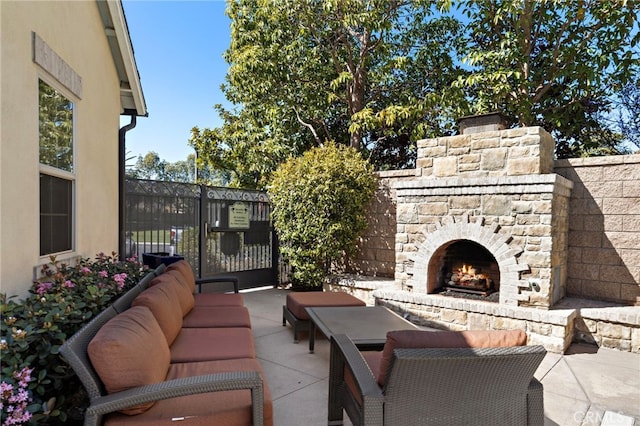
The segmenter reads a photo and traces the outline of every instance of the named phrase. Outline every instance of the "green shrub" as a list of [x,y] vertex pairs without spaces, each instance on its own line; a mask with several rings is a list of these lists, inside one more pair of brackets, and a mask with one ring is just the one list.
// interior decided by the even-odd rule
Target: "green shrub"
[[[59,354],[59,347],[86,323],[139,281],[148,272],[135,257],[119,262],[113,253],[111,257],[100,253],[95,260],[81,259],[76,266],[69,266],[51,259],[51,264],[42,268],[43,277],[34,282],[28,297],[17,301],[0,294],[1,331],[0,346],[2,357],[0,363],[2,378],[2,385],[5,390],[20,388],[21,383],[26,383],[30,401],[28,411],[33,415],[31,423],[58,423],[82,419],[81,407],[86,406],[86,396],[79,380]],[[12,424],[8,391],[6,401],[2,394],[1,424]],[[24,372],[24,368],[30,369],[28,373]]]
[[281,245],[280,249],[283,256],[292,265],[294,286],[311,287],[321,286],[325,277],[346,256],[352,254],[356,247],[358,238],[366,227],[366,207],[373,195],[377,185],[373,167],[353,148],[328,143],[324,146],[307,151],[303,156],[291,159],[279,166],[268,189],[273,204],[272,217]]

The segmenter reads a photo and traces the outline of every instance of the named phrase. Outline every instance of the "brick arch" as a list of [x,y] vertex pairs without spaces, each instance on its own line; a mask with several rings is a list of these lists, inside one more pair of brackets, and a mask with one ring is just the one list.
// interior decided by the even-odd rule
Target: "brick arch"
[[445,225],[438,223],[436,231],[429,233],[425,233],[426,239],[418,248],[414,261],[412,284],[414,293],[431,293],[434,289],[428,288],[430,280],[428,279],[438,273],[433,270],[432,261],[435,255],[452,243],[461,240],[470,240],[483,246],[494,256],[500,271],[500,303],[518,305],[517,296],[519,292],[520,273],[529,269],[528,264],[518,263],[517,256],[523,252],[522,248],[511,244],[511,236],[497,233],[501,227],[497,224],[484,225],[484,218],[480,217],[474,222],[470,222],[468,215],[463,217]]

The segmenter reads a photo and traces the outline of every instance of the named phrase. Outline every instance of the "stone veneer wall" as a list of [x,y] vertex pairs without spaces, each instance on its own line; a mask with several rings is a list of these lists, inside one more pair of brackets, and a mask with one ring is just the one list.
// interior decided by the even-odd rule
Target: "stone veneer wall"
[[533,345],[542,345],[550,352],[563,353],[573,341],[574,323],[577,313],[574,309],[552,310],[543,310],[532,308],[512,306],[495,303],[402,291],[381,288],[373,292],[377,304],[386,307],[406,317],[415,324],[440,329],[457,331],[468,330],[507,330],[520,329],[527,333],[527,343]]
[[396,238],[396,282],[403,288],[423,293],[432,292],[433,288],[428,288],[427,281],[432,285],[436,275],[431,264],[432,255],[452,241],[463,239],[478,242],[491,251],[500,267],[500,303],[518,306],[534,306],[547,309],[564,296],[564,282],[566,259],[567,212],[571,182],[556,174],[466,179],[426,179],[402,184],[397,190],[398,200],[398,224]]
[[358,252],[353,258],[347,260],[347,272],[360,275],[375,277],[394,278],[396,263],[396,249],[395,245],[396,229],[396,190],[392,187],[396,182],[413,179],[417,173],[414,169],[409,170],[382,171],[378,172],[379,182],[378,189],[368,209],[368,228],[365,233],[360,239]]
[[553,173],[554,140],[550,134],[540,127],[528,127],[505,130],[477,133],[421,140],[417,142],[418,152],[416,163],[417,175],[426,178],[445,178],[449,177],[466,178],[516,176]]
[[394,185],[398,182],[424,177],[432,178],[451,177],[496,177],[506,175],[521,175],[535,173],[551,173],[553,166],[553,140],[549,134],[537,127],[533,127],[423,140],[418,142],[419,152],[416,169],[377,172],[380,180],[378,191],[369,208],[369,227],[361,239],[358,253],[347,261],[346,272],[381,277],[394,277],[396,264],[396,213],[397,203]]
[[[390,280],[386,282],[368,281],[364,284],[356,283],[363,277],[336,280],[331,286],[332,291],[348,289],[369,302],[387,306],[419,324],[446,329],[495,328],[521,328],[526,330],[531,343],[540,343],[553,352],[563,352],[572,341],[586,342],[609,348],[640,353],[640,197],[640,154],[565,160],[556,160],[553,171],[575,183],[570,197],[568,249],[567,297],[551,310],[546,311],[474,301],[454,299],[402,291]],[[426,172],[433,171],[433,165],[427,161],[417,170],[380,172],[380,189],[370,211],[372,225],[361,241],[361,249],[350,265],[357,274],[392,278],[394,265],[388,259],[395,250],[396,214],[395,182],[419,178]],[[635,306],[616,306],[616,302]],[[600,302],[596,300],[609,300],[614,303]]]
[[599,157],[563,160],[556,161],[555,172],[575,182],[570,202],[569,231],[569,247],[567,289],[567,296],[627,303],[640,306],[640,154],[634,155]]
[[[574,184],[570,197],[567,278],[567,296],[589,299],[598,299],[640,306],[640,154],[633,155],[599,157],[580,159],[556,160],[554,172],[571,180]],[[369,212],[370,226],[361,240],[359,252],[349,261],[349,271],[362,275],[385,277],[393,277],[395,269],[395,243],[397,202],[394,188],[395,182],[414,179],[422,175],[422,169],[401,171],[380,172],[380,188]]]

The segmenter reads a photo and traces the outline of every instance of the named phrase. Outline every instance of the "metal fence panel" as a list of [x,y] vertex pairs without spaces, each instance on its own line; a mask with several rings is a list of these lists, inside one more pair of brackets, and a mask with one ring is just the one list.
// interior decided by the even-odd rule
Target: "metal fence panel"
[[202,186],[193,184],[127,179],[126,184],[126,255],[149,253],[161,253],[167,255],[181,255],[190,262],[197,276],[205,277],[232,273],[240,277],[241,287],[250,287],[276,284],[279,268],[270,215],[271,204],[265,192]]

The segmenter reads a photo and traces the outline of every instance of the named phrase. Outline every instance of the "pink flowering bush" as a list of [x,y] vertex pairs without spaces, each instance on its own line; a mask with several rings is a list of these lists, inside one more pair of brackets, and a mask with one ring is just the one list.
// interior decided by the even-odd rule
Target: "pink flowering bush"
[[27,422],[33,417],[28,408],[28,404],[31,400],[29,393],[27,389],[28,384],[31,380],[31,375],[32,370],[25,367],[18,371],[14,372],[13,377],[13,381],[6,382],[4,381],[0,382],[0,410],[2,410],[2,426],[9,425],[19,425]]
[[1,415],[2,425],[33,423],[56,423],[80,421],[87,398],[79,380],[59,354],[60,346],[94,316],[103,310],[125,292],[132,287],[148,272],[135,257],[120,262],[114,253],[110,256],[100,253],[93,260],[81,259],[77,265],[71,266],[52,259],[50,264],[43,267],[41,277],[35,281],[30,291],[30,296],[22,300],[7,299],[6,295],[0,293],[0,311],[2,318],[0,325],[0,349],[2,353],[0,364],[2,399]]

